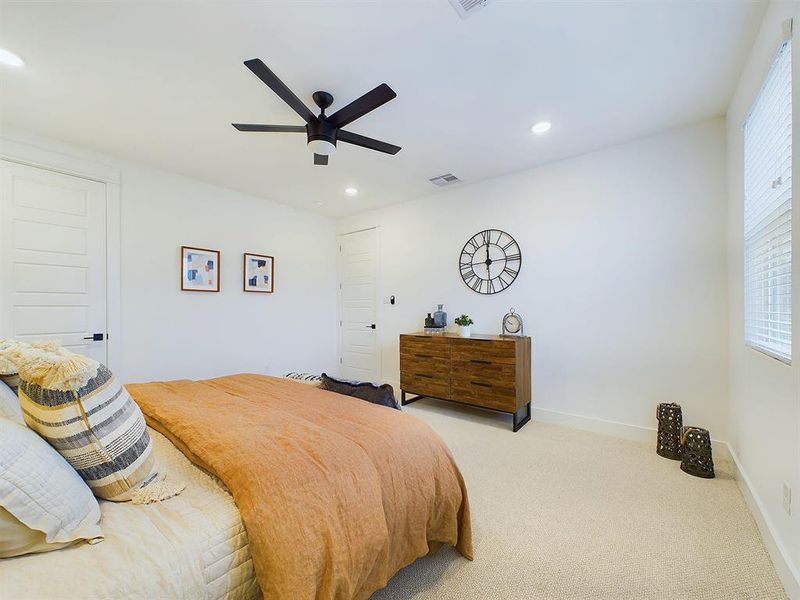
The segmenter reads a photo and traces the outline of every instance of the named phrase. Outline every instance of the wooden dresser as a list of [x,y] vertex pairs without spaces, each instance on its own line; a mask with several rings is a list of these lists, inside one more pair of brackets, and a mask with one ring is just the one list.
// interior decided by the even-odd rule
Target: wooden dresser
[[[434,334],[414,333],[400,335],[400,367],[401,403],[405,405],[424,397],[433,397],[513,414],[513,431],[517,431],[531,419],[531,337],[475,335],[467,339],[455,334]],[[406,401],[406,393],[416,394],[415,398]]]

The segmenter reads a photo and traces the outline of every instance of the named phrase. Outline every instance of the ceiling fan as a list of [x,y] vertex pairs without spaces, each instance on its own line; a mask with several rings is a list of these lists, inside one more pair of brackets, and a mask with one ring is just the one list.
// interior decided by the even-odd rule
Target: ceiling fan
[[244,64],[307,122],[305,126],[247,124],[235,123],[231,124],[239,131],[254,132],[306,133],[308,146],[314,154],[314,165],[328,165],[328,156],[335,152],[337,141],[343,142],[394,155],[402,149],[398,146],[343,130],[345,126],[396,97],[396,93],[385,83],[381,84],[331,115],[326,115],[325,110],[333,104],[333,95],[324,91],[317,91],[311,96],[321,111],[318,117],[258,58],[245,61]]

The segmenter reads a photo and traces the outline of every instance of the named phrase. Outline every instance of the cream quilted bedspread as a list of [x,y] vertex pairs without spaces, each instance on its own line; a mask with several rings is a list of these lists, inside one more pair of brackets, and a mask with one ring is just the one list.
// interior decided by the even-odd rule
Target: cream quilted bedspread
[[101,501],[102,526],[106,541],[93,546],[85,544],[47,553],[0,560],[0,598],[17,600],[49,598],[70,599],[104,598],[247,599],[260,597],[243,523],[231,496],[220,483],[191,464],[165,437],[150,429],[160,469],[168,473],[169,479],[186,482],[187,488],[181,495],[159,504],[137,505]]

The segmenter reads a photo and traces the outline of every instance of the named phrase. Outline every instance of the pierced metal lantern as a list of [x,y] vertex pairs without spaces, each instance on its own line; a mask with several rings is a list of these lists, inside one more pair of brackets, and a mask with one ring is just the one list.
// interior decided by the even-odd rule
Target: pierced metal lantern
[[685,427],[681,436],[682,446],[682,456],[681,469],[685,472],[696,477],[707,478],[715,478],[712,452],[712,448],[710,434],[707,429],[696,427]]
[[657,449],[657,455],[674,460],[681,460],[682,409],[680,405],[673,403],[663,403],[658,405],[656,415],[658,422]]

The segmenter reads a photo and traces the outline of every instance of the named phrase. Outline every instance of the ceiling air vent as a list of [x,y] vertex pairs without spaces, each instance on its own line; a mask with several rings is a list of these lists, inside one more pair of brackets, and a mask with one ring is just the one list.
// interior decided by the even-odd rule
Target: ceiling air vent
[[465,19],[486,6],[489,2],[489,0],[449,0],[450,3],[462,19]]
[[449,185],[460,181],[454,174],[448,173],[429,179],[430,182],[439,187]]

